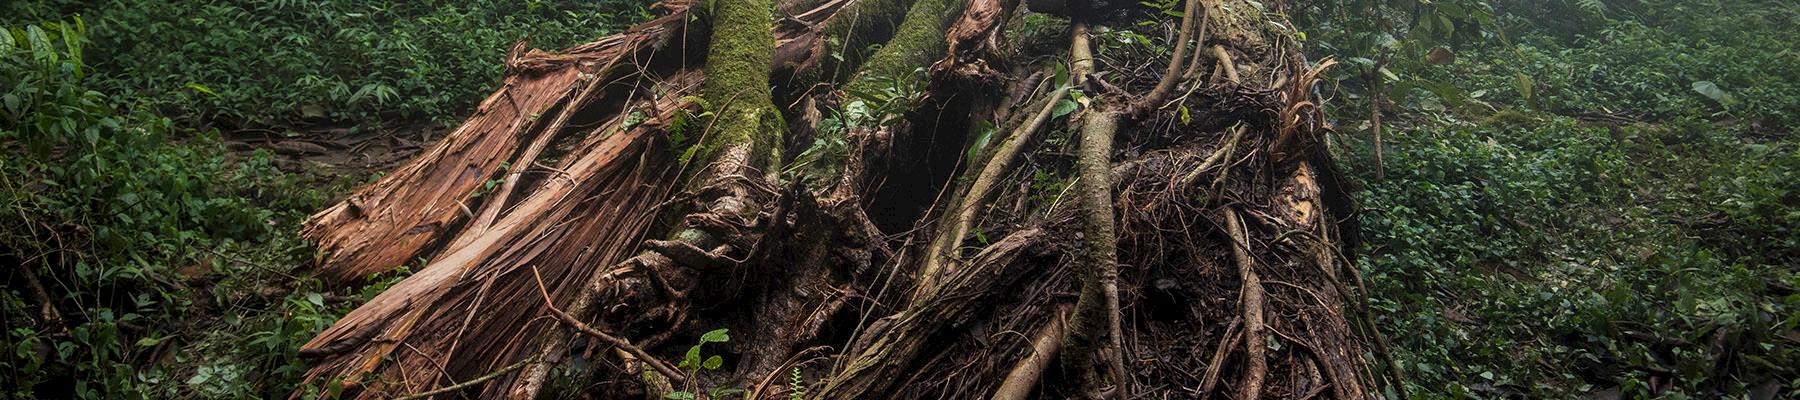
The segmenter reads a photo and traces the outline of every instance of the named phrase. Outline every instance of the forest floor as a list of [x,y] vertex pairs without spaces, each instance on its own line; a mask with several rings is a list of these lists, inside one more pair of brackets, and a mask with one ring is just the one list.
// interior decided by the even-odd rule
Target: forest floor
[[[1355,135],[1345,163],[1362,186],[1363,248],[1359,254],[1384,331],[1392,337],[1416,393],[1450,397],[1705,397],[1750,392],[1753,398],[1792,398],[1800,382],[1794,363],[1800,341],[1800,298],[1793,289],[1800,281],[1800,138],[1795,135],[1800,118],[1800,49],[1796,7],[1771,3],[1651,2],[1640,8],[1614,8],[1607,21],[1571,26],[1517,27],[1484,45],[1458,48],[1454,62],[1406,71],[1419,88],[1395,100],[1382,163],[1376,163],[1368,135]],[[1367,122],[1344,114],[1338,119],[1355,131]]]
[[[1772,1],[1620,1],[1603,15],[1551,18],[1532,2],[1493,2],[1502,29],[1444,43],[1451,60],[1394,64],[1380,143],[1373,141],[1368,99],[1349,68],[1334,72],[1322,92],[1337,128],[1339,162],[1359,184],[1361,245],[1353,257],[1366,277],[1378,326],[1391,340],[1411,395],[1420,398],[1800,398],[1800,159],[1800,6]],[[88,143],[106,166],[60,169],[50,154],[2,161],[0,263],[44,263],[42,279],[8,272],[0,296],[10,348],[0,358],[2,396],[32,396],[40,388],[82,396],[274,398],[291,393],[306,365],[295,349],[346,312],[409,273],[406,267],[359,287],[328,287],[307,276],[313,253],[297,236],[300,221],[426,147],[488,91],[511,40],[528,35],[552,48],[589,39],[643,16],[620,4],[393,8],[375,12],[417,24],[381,24],[342,15],[370,12],[368,3],[344,0],[306,9],[209,7],[196,19],[129,11],[84,10],[74,4],[0,6],[6,28],[85,17],[91,77],[42,81],[101,93],[64,102],[105,104],[58,113],[71,132],[129,125],[167,141],[69,135],[52,144]],[[39,309],[26,280],[39,280],[80,311],[69,316]],[[1356,60],[1348,42],[1307,43],[1311,56]],[[75,243],[43,239],[66,225],[93,236]],[[26,154],[30,145],[0,129],[8,153]],[[268,15],[260,27],[192,22],[239,19]],[[60,252],[77,261],[52,267],[32,255]],[[134,37],[160,37],[170,52],[128,43]],[[380,40],[332,40],[331,32]],[[272,41],[292,44],[287,51],[259,46]],[[332,48],[325,43],[361,43],[367,48]]]

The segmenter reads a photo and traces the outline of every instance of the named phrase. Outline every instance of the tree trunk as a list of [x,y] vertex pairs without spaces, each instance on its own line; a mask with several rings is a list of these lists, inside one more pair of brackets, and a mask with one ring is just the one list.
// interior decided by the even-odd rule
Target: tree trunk
[[[1277,3],[1191,0],[1179,19],[1121,4],[1090,8],[1066,3],[1047,29],[1017,25],[1027,10],[1016,0],[749,0],[664,3],[667,15],[622,33],[556,53],[513,51],[507,81],[458,129],[416,160],[313,218],[305,232],[320,243],[319,277],[335,282],[355,282],[418,257],[429,262],[304,345],[302,355],[318,359],[308,378],[347,397],[384,398],[413,394],[533,397],[578,390],[600,398],[712,397],[712,389],[741,389],[751,398],[1318,397],[1365,399],[1396,381],[1378,379],[1361,345],[1373,328],[1351,326],[1353,268],[1343,259],[1340,226],[1354,216],[1321,138],[1325,131],[1310,89],[1324,64],[1306,64]],[[1137,27],[1147,14],[1172,54],[1091,45],[1099,26]],[[729,329],[729,341],[693,346],[714,329]]]

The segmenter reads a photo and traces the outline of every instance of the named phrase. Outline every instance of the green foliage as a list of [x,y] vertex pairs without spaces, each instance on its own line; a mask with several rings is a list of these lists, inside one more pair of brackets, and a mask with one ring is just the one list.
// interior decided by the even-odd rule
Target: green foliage
[[800,367],[794,367],[790,375],[789,386],[789,400],[802,400],[806,398],[806,388],[801,371]]
[[[1363,194],[1367,251],[1359,266],[1367,273],[1382,328],[1393,336],[1415,393],[1451,397],[1562,397],[1617,387],[1632,397],[1671,392],[1707,397],[1742,391],[1769,380],[1791,386],[1800,376],[1791,367],[1800,354],[1779,343],[1779,335],[1794,330],[1800,298],[1770,295],[1766,285],[1797,280],[1794,271],[1773,267],[1793,258],[1796,208],[1792,183],[1775,184],[1767,193],[1741,189],[1795,175],[1793,144],[1786,145],[1783,163],[1762,171],[1740,171],[1762,163],[1700,160],[1682,162],[1694,172],[1746,177],[1683,194],[1684,182],[1641,167],[1649,163],[1732,149],[1730,143],[1669,154],[1662,133],[1644,131],[1615,142],[1604,129],[1579,126],[1566,117],[1524,126],[1462,127],[1436,132],[1404,130],[1395,132],[1388,147],[1388,178],[1371,184]],[[1708,203],[1730,211],[1727,226],[1678,226],[1665,222],[1705,218]]]
[[[702,347],[708,343],[725,343],[730,341],[727,329],[717,329],[705,333],[699,338],[698,343],[690,347],[677,367],[686,371],[687,376],[693,379],[701,370],[710,371],[717,370],[723,366],[723,356],[717,355],[703,358]],[[706,390],[704,399],[717,399],[737,395],[741,395],[744,391],[740,389],[725,387],[717,387]],[[700,397],[696,388],[690,387],[685,390],[674,391],[665,395],[665,399],[678,400],[693,400]]]
[[[199,394],[211,397],[268,397],[284,394],[301,371],[293,349],[342,313],[325,305],[316,283],[297,280],[286,271],[307,257],[305,246],[292,236],[295,221],[324,204],[318,185],[278,171],[267,151],[229,158],[212,132],[182,130],[137,103],[96,91],[96,81],[109,79],[85,65],[86,24],[79,18],[67,23],[22,24],[0,32],[0,144],[8,156],[0,159],[0,261],[20,266],[5,273],[14,281],[35,280],[44,290],[10,285],[0,292],[8,345],[0,359],[6,398],[66,393],[79,398],[144,398]],[[290,295],[262,295],[268,285],[287,281],[294,285]],[[185,348],[228,348],[236,350],[194,353]]]
[[[1362,183],[1364,249],[1358,263],[1367,278],[1378,325],[1392,340],[1411,393],[1420,398],[1573,398],[1614,391],[1626,398],[1737,398],[1754,386],[1775,385],[1778,399],[1800,395],[1800,353],[1789,338],[1800,324],[1800,296],[1785,294],[1800,278],[1791,261],[1800,256],[1799,142],[1791,134],[1800,105],[1800,70],[1793,61],[1795,6],[1668,0],[1638,11],[1634,1],[1606,2],[1610,20],[1576,29],[1551,21],[1527,19],[1561,2],[1521,4],[1495,1],[1492,40],[1460,49],[1454,63],[1390,61],[1385,95],[1401,113],[1387,122],[1384,179],[1376,179],[1368,138],[1354,129],[1350,171]],[[1369,110],[1346,107],[1339,121],[1360,121]],[[1455,45],[1395,43],[1393,49]],[[1517,42],[1500,40],[1499,27],[1517,34]],[[1626,122],[1581,122],[1611,115]],[[1355,40],[1354,35],[1331,36],[1326,40]]]
[[906,114],[924,96],[925,70],[921,66],[901,75],[872,75],[860,76],[855,84],[845,86],[844,105],[827,110],[829,114],[820,121],[813,143],[800,153],[784,172],[796,175],[814,188],[835,179],[840,171],[835,170],[841,166],[825,164],[822,160],[841,160],[849,149],[847,135],[851,129],[887,129],[905,121]]
[[348,121],[367,123],[427,119],[450,122],[463,116],[499,79],[506,50],[517,40],[532,39],[536,47],[555,49],[600,37],[640,16],[614,14],[643,5],[630,0],[564,1],[391,2],[360,0],[313,1],[242,0],[172,7],[165,3],[139,0],[114,0],[99,8],[84,2],[61,0],[0,4],[0,23],[17,24],[81,14],[89,21],[93,40],[89,63],[100,72],[95,88],[148,101],[166,115],[185,117],[184,124],[287,125],[309,122]]

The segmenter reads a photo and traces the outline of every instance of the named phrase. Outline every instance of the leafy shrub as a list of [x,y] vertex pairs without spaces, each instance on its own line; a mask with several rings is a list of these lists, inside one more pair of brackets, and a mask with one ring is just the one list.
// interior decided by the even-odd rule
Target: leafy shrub
[[145,98],[166,115],[190,118],[192,125],[262,126],[335,121],[373,122],[430,119],[446,122],[462,117],[500,79],[505,50],[516,40],[531,39],[537,47],[555,49],[603,36],[636,15],[620,16],[613,12],[642,7],[629,0],[575,1],[478,1],[474,2],[338,0],[334,1],[240,0],[177,6],[145,0],[112,0],[101,6],[72,1],[24,2],[0,6],[0,23],[26,23],[84,12],[92,27],[93,49],[90,62],[101,74],[95,85],[132,98]]
[[[63,394],[83,398],[139,398],[201,393],[211,396],[262,397],[280,392],[254,393],[246,381],[294,379],[293,348],[343,312],[323,305],[315,284],[287,277],[285,268],[266,266],[269,259],[290,266],[306,257],[305,247],[292,235],[294,222],[325,199],[316,187],[274,169],[266,151],[231,161],[211,132],[183,130],[131,102],[93,90],[96,73],[84,64],[85,25],[78,18],[69,23],[28,24],[0,31],[0,149],[8,155],[0,160],[0,262],[20,266],[5,272],[9,284],[0,289],[7,347],[0,355],[0,384],[8,398]],[[190,355],[181,349],[208,335],[257,337],[259,331],[281,336],[268,347],[229,363],[205,366],[192,378],[171,375]],[[226,304],[238,311],[259,307],[244,293],[286,281],[296,289],[270,311],[248,317],[207,334]],[[217,390],[198,390],[213,379],[233,385]],[[231,344],[247,340],[231,336]]]
[[[1760,163],[1717,164],[1696,158],[1662,171],[1691,170],[1743,176],[1715,188],[1663,195],[1654,192],[1684,185],[1681,180],[1642,169],[1645,161],[1681,159],[1669,150],[1651,153],[1657,136],[1680,133],[1643,131],[1616,142],[1606,129],[1579,126],[1570,118],[1557,118],[1529,125],[1450,128],[1438,132],[1406,130],[1395,132],[1389,144],[1387,179],[1371,182],[1364,193],[1366,257],[1362,259],[1384,330],[1394,336],[1415,392],[1456,397],[1561,397],[1615,388],[1632,397],[1663,393],[1709,396],[1741,392],[1768,380],[1791,385],[1797,374],[1790,366],[1800,354],[1779,344],[1778,335],[1794,329],[1800,298],[1770,295],[1767,284],[1795,281],[1795,271],[1773,267],[1792,259],[1779,251],[1791,251],[1794,206],[1790,184],[1772,182],[1795,169],[1777,164],[1764,173],[1737,170]],[[1725,226],[1668,224],[1712,212],[1705,204],[1744,210],[1724,210]]]
[[[1523,13],[1500,1],[1496,16],[1520,39],[1459,50],[1458,60],[1450,64],[1390,63],[1408,81],[1388,96],[1406,113],[1390,120],[1384,141],[1386,177],[1378,180],[1367,138],[1358,138],[1346,164],[1362,185],[1364,250],[1360,259],[1381,329],[1391,337],[1413,395],[1428,398],[1571,398],[1613,392],[1627,398],[1733,398],[1761,385],[1778,388],[1777,398],[1800,396],[1799,355],[1788,336],[1800,325],[1800,297],[1790,293],[1800,274],[1794,267],[1800,207],[1796,186],[1795,110],[1800,110],[1800,72],[1791,61],[1793,6],[1668,0],[1644,8],[1610,1],[1605,23],[1572,31],[1568,25],[1516,23]],[[1637,122],[1581,122],[1596,115],[1617,115]],[[1369,111],[1348,108],[1339,119],[1357,121]]]

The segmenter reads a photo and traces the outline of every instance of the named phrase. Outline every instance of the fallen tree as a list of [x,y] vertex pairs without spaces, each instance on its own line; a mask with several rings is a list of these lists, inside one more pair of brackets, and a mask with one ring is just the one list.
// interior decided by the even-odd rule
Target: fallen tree
[[[302,355],[318,359],[308,376],[315,385],[358,399],[423,396],[537,397],[552,391],[585,391],[601,397],[900,398],[1372,397],[1400,379],[1382,362],[1381,338],[1362,318],[1355,268],[1342,256],[1353,215],[1325,145],[1330,131],[1310,93],[1318,74],[1332,62],[1307,63],[1277,1],[1187,0],[1176,19],[1133,4],[1000,0],[747,0],[662,3],[665,16],[604,39],[555,53],[514,49],[505,82],[467,121],[429,152],[310,220],[305,233],[320,244],[319,277],[352,283],[414,259],[428,260],[414,272],[304,345]],[[1094,45],[1106,26],[1133,27],[1146,18],[1170,50]],[[1033,7],[1058,13],[1033,24],[1022,22]]]

